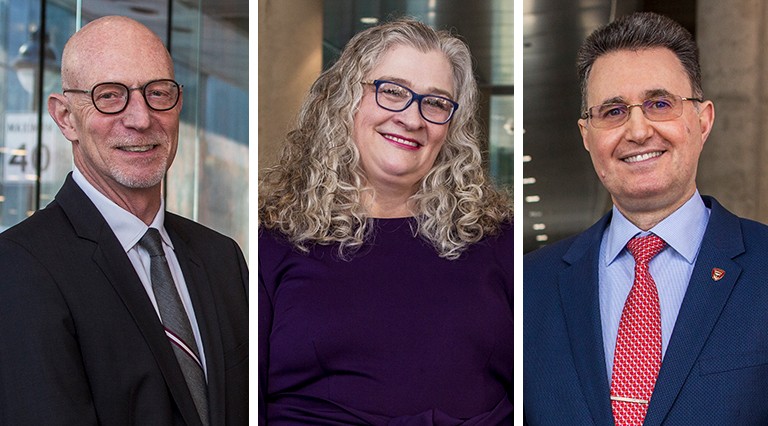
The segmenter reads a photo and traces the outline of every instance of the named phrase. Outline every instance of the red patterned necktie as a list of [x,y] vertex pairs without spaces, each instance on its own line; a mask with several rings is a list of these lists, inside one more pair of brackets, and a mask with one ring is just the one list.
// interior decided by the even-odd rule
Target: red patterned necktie
[[611,390],[611,403],[616,426],[639,426],[643,423],[661,364],[661,323],[659,302],[657,289],[648,269],[649,261],[665,247],[665,242],[656,235],[651,234],[644,237],[636,237],[627,242],[627,248],[635,260],[635,275],[634,282],[624,306],[619,325],[612,372]]

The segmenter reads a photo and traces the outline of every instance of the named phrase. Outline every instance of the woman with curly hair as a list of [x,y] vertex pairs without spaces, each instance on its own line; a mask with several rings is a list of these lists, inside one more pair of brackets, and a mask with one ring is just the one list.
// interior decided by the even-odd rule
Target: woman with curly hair
[[337,62],[316,80],[303,104],[294,130],[287,135],[278,165],[264,172],[259,189],[259,384],[260,418],[271,424],[400,424],[404,425],[511,424],[513,355],[512,316],[512,216],[510,196],[492,186],[482,166],[480,132],[476,118],[478,95],[469,49],[458,37],[409,19],[402,19],[364,30],[348,43]]

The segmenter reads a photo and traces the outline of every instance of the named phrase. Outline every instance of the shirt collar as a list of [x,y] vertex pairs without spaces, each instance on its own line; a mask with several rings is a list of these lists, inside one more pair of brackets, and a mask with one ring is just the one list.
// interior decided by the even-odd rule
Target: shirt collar
[[106,221],[119,241],[121,245],[126,252],[136,245],[150,227],[158,229],[162,239],[165,244],[173,248],[173,245],[164,227],[164,201],[161,196],[161,202],[160,207],[151,224],[148,226],[137,217],[122,208],[108,198],[94,187],[84,176],[77,167],[74,167],[72,175],[74,181],[94,204]]
[[710,210],[706,207],[697,189],[693,196],[678,209],[647,232],[640,229],[630,222],[614,205],[612,209],[612,215],[611,222],[606,230],[607,234],[604,264],[608,265],[616,259],[625,247],[628,241],[636,235],[646,235],[652,233],[663,239],[668,245],[682,256],[688,263],[693,264],[699,249],[708,222]]

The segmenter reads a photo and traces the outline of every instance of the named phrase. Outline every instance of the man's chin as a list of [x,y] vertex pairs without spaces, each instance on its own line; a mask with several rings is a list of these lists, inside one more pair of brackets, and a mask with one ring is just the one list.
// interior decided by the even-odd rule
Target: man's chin
[[127,188],[134,189],[146,189],[153,188],[161,184],[165,175],[165,171],[157,172],[150,175],[141,175],[118,173],[114,175],[114,179],[121,185]]

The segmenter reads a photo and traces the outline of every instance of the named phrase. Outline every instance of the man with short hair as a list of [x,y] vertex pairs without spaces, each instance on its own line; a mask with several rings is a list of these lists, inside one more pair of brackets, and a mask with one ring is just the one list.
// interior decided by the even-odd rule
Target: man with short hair
[[524,256],[524,415],[528,425],[557,425],[725,425],[768,424],[768,332],[768,293],[766,289],[768,226],[734,216],[711,197],[699,195],[695,181],[699,157],[714,123],[714,105],[703,97],[697,47],[690,34],[677,23],[654,13],[635,13],[600,28],[587,38],[579,52],[577,66],[582,83],[583,113],[577,124],[597,174],[613,200],[613,210],[583,233]]
[[230,425],[247,424],[247,367],[248,363],[247,290],[248,271],[241,251],[233,240],[165,210],[160,186],[176,152],[183,87],[175,81],[172,58],[158,37],[143,25],[126,17],[110,16],[92,21],[71,37],[64,49],[62,60],[62,93],[49,96],[48,111],[73,148],[74,167],[52,204],[0,235],[0,347],[0,424],[15,425]]

